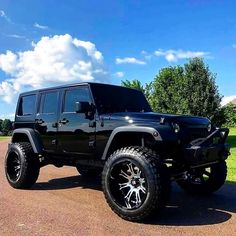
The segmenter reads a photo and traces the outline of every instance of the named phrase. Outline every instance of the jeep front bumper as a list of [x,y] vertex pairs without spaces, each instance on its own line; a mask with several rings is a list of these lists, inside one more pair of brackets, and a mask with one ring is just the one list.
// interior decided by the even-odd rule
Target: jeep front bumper
[[192,166],[205,164],[227,159],[230,153],[230,145],[225,143],[229,133],[229,129],[225,128],[220,128],[222,129],[217,129],[207,137],[194,140],[186,147],[184,149],[184,156],[185,160],[188,164]]

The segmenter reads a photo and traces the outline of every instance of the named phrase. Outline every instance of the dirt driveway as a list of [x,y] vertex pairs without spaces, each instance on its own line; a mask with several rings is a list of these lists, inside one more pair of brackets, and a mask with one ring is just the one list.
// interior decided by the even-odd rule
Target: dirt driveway
[[179,235],[236,235],[236,185],[230,184],[224,186],[219,192],[208,198],[190,196],[174,185],[172,196],[170,203],[160,216],[142,224],[133,223],[122,220],[112,212],[105,202],[101,188],[100,181],[89,180],[79,176],[75,168],[65,167],[58,169],[52,166],[48,166],[41,169],[40,177],[38,181],[34,186],[32,190],[16,190],[10,187],[5,179],[4,172],[4,157],[7,146],[7,142],[0,142],[0,236],[37,235],[122,235]]

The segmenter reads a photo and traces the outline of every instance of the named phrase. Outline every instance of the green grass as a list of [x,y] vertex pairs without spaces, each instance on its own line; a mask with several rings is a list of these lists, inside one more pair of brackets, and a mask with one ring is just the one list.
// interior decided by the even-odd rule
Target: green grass
[[0,136],[0,141],[5,141],[10,139],[10,137],[8,136]]
[[228,158],[227,160],[228,172],[227,180],[231,182],[235,182],[236,184],[236,128],[232,128],[231,130],[230,128],[230,133],[227,142],[230,143],[231,147],[231,151],[230,149],[231,154]]

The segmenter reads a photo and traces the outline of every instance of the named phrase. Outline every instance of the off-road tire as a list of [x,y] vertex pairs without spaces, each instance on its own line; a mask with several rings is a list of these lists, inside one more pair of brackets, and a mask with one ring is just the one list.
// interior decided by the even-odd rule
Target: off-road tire
[[[21,142],[19,143],[14,143],[10,144],[5,160],[5,171],[6,177],[9,183],[13,188],[20,189],[28,189],[37,181],[39,174],[40,169],[39,162],[33,151],[31,144],[27,142]],[[19,161],[19,173],[17,177],[13,178],[10,174],[10,167],[14,158],[18,159]]]
[[[102,185],[105,198],[112,210],[122,218],[126,220],[138,222],[142,221],[155,213],[158,213],[166,204],[170,194],[170,177],[167,170],[167,167],[163,165],[160,159],[156,153],[150,149],[143,147],[132,147],[128,147],[122,148],[114,152],[108,159],[105,164],[104,169],[102,175]],[[121,162],[126,160],[135,163],[144,173],[146,177],[144,181],[147,181],[147,193],[146,197],[144,201],[140,207],[135,209],[128,209],[118,204],[112,195],[109,184],[109,177],[110,179],[113,167]]]
[[189,180],[182,180],[178,181],[179,186],[189,193],[199,195],[208,195],[220,189],[225,182],[227,175],[227,166],[225,161],[219,161],[221,162],[215,164],[210,167],[210,173],[209,177],[205,182],[201,183],[196,183],[198,184],[193,183]]

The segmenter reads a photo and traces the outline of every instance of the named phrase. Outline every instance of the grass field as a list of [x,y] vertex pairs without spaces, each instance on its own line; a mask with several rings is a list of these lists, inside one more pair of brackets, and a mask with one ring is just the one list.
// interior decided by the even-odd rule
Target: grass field
[[234,129],[230,129],[230,133],[228,139],[228,143],[230,143],[231,147],[231,157],[230,155],[227,161],[228,171],[228,175],[227,180],[236,183],[236,128],[232,128]]
[[9,139],[11,138],[8,136],[0,136],[0,141],[10,140]]

